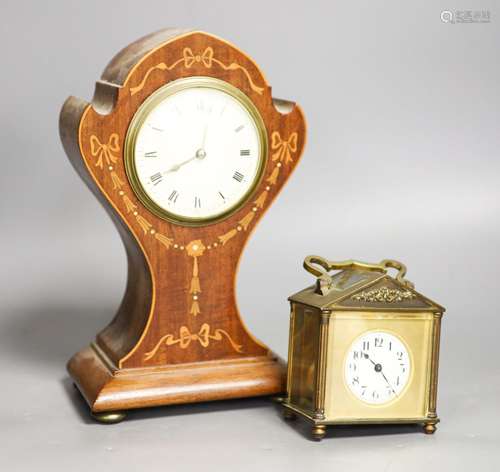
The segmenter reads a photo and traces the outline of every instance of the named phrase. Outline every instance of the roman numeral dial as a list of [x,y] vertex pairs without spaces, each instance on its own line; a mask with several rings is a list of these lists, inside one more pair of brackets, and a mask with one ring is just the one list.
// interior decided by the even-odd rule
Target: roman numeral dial
[[168,200],[173,203],[177,203],[176,202],[179,196],[179,193],[175,190],[173,190],[170,195],[169,194]]
[[244,175],[241,173],[237,171],[233,173],[233,179],[234,179],[239,182],[242,182],[244,178]]
[[158,90],[156,99],[141,106],[131,125],[136,127],[134,147],[133,171],[140,185],[139,197],[148,204],[148,208],[160,216],[182,223],[183,221],[199,223],[224,217],[245,203],[260,178],[267,157],[266,148],[267,133],[257,110],[250,99],[233,89],[231,85],[209,78],[199,78],[197,83],[191,87],[170,84]]
[[162,181],[162,173],[158,172],[157,172],[150,177],[151,183],[153,183],[153,185],[156,185]]

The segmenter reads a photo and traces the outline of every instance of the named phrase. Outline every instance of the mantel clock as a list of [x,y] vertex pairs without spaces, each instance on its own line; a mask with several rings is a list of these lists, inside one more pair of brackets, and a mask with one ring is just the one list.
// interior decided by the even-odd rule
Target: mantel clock
[[[304,262],[304,267],[318,278],[315,284],[290,297],[291,311],[287,389],[287,396],[283,404],[285,418],[292,419],[298,414],[313,423],[313,438],[319,440],[325,436],[327,425],[374,423],[421,423],[428,434],[433,434],[439,421],[436,411],[440,325],[444,308],[414,290],[413,284],[404,278],[406,267],[397,261],[387,260],[374,264],[353,261],[331,262],[317,256],[308,256]],[[398,275],[394,278],[387,274],[389,268],[398,269]],[[333,270],[339,271],[334,275],[328,273]]]
[[164,30],[146,37],[126,47],[111,60],[97,84],[91,104],[70,96],[60,114],[60,133],[64,148],[75,168],[111,216],[124,242],[128,260],[128,278],[125,295],[116,315],[89,346],[77,353],[68,363],[68,371],[98,420],[110,422],[121,420],[128,409],[152,406],[274,394],[285,390],[285,363],[245,329],[236,304],[234,287],[238,262],[248,236],[287,180],[299,160],[305,141],[305,121],[300,107],[289,101],[272,98],[271,89],[257,65],[245,54],[226,41],[200,31]]

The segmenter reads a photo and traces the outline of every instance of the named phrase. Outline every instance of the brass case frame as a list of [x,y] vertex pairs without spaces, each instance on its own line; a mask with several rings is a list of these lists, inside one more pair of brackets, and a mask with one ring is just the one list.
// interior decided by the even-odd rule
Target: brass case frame
[[[436,412],[440,338],[442,311],[431,311],[420,313],[421,317],[425,314],[430,315],[431,328],[428,357],[428,373],[425,388],[425,408],[426,414],[416,417],[367,418],[363,417],[353,418],[338,418],[332,419],[325,411],[325,403],[327,399],[327,379],[330,324],[336,313],[342,313],[342,311],[323,310],[291,301],[288,364],[287,395],[282,404],[285,409],[302,417],[317,426],[349,424],[416,424],[435,425],[440,421]],[[294,391],[297,384],[295,377],[297,373],[294,356],[296,352],[295,339],[295,327],[297,323],[297,311],[313,312],[319,324],[318,336],[309,339],[308,343],[317,344],[318,347],[314,362],[314,400],[310,408],[300,404]],[[381,319],[379,310],[371,310],[367,308],[362,311],[366,320],[374,320]],[[388,311],[395,313],[410,315],[412,309],[396,308]],[[359,314],[359,310],[355,310]]]

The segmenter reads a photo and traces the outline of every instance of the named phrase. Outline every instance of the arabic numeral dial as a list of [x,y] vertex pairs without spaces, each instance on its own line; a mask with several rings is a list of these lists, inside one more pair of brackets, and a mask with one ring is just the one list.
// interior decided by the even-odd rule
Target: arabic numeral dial
[[344,379],[347,390],[359,401],[370,404],[379,405],[398,400],[404,393],[409,381],[412,367],[409,349],[403,340],[397,335],[384,331],[367,331],[353,341],[346,355],[344,367]]

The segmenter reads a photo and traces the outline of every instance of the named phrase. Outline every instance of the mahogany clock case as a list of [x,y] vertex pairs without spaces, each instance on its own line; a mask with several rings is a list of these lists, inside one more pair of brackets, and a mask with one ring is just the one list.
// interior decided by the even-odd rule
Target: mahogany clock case
[[[170,404],[274,394],[285,390],[285,363],[245,329],[235,300],[235,280],[239,259],[248,237],[297,165],[305,143],[305,121],[300,107],[289,101],[274,99],[262,73],[251,59],[229,43],[209,34],[197,31],[164,30],[141,39],[122,50],[110,62],[96,85],[94,98],[91,103],[72,97],[65,102],[60,117],[60,133],[64,148],[76,170],[105,208],[119,231],[127,252],[128,274],[126,293],[115,317],[90,345],[79,352],[69,361],[68,371],[94,413]],[[136,111],[151,94],[169,82],[193,76],[220,79],[240,90],[253,102],[265,125],[269,149],[260,181],[248,199],[230,217],[202,226],[193,227],[169,221],[148,210],[137,197],[130,184],[124,163],[124,145],[127,131]]]

